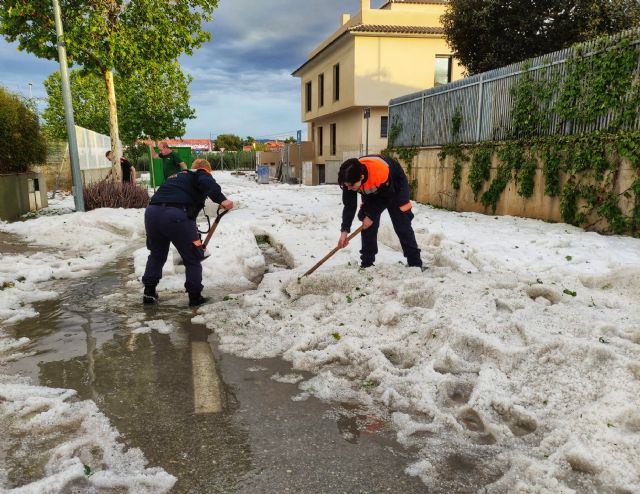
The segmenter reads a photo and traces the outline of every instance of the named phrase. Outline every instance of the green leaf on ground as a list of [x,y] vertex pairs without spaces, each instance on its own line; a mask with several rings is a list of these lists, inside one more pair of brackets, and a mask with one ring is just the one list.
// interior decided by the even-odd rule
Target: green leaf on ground
[[363,381],[362,381],[360,385],[363,388],[370,388],[377,387],[380,383],[380,382],[374,379],[368,379]]

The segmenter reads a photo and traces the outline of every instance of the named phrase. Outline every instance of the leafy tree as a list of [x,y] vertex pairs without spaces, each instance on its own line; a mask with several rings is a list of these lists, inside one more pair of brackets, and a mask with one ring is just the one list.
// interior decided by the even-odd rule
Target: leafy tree
[[[202,29],[202,23],[211,20],[213,11],[217,6],[217,0],[94,0],[87,2],[72,0],[60,0],[63,17],[64,40],[69,61],[103,78],[109,103],[109,124],[116,165],[120,156],[116,101],[113,72],[115,68],[122,74],[130,74],[138,67],[158,65],[153,62],[158,60],[161,64],[168,60],[176,60],[183,53],[190,54],[210,38],[210,34]],[[19,49],[28,51],[42,58],[57,60],[55,24],[51,0],[0,0],[0,32],[8,41],[17,41]],[[114,176],[119,177],[121,167],[114,165]]]
[[150,158],[148,145],[142,142],[138,143],[132,144],[127,147],[123,153],[130,162],[135,166],[138,171],[149,171],[150,167]]
[[195,110],[189,106],[189,91],[188,86],[192,79],[184,75],[177,61],[162,63],[156,70],[138,70],[130,77],[123,81],[123,112],[124,123],[121,127],[125,142],[132,142],[141,138],[146,137],[156,140],[183,136],[186,131],[186,120],[195,118]]
[[[97,75],[85,73],[79,70],[70,71],[70,82],[75,124],[103,134],[109,134],[109,115],[106,97],[106,91],[103,81]],[[53,72],[44,82],[44,86],[47,93],[47,106],[43,112],[44,130],[50,138],[67,139],[67,131],[63,105],[60,72]]]
[[237,151],[242,149],[243,143],[242,139],[238,136],[233,134],[221,134],[216,137],[215,142],[215,148],[219,149],[223,148],[227,151]]
[[636,26],[640,21],[640,0],[538,0],[534,2],[530,0],[449,0],[448,8],[442,19],[446,39],[460,61],[471,75],[565,48],[600,35],[610,34]]
[[296,137],[290,136],[283,141],[288,144],[292,143],[296,143],[297,141]]
[[[189,95],[188,88],[190,78],[185,77],[177,63],[171,62],[164,64],[160,71],[139,70],[132,73],[127,78],[116,73],[115,77],[119,114],[120,135],[123,142],[130,145],[142,138],[160,139],[168,136],[172,137],[185,135],[185,120],[194,118],[194,110],[188,106]],[[76,124],[101,133],[109,133],[109,119],[105,87],[100,77],[82,70],[73,70],[70,74],[71,90]],[[48,105],[43,114],[45,121],[45,129],[49,136],[65,139],[67,134],[63,106],[60,75],[55,71],[44,82],[48,98]]]
[[0,86],[0,172],[11,173],[18,173],[27,171],[29,164],[44,162],[46,155],[46,142],[41,132],[37,115],[30,106],[19,97],[9,92],[4,88]]
[[243,146],[249,145],[252,146],[253,151],[263,151],[266,149],[266,145],[262,142],[258,141],[256,141],[254,137],[250,136],[247,136],[244,140],[243,142]]

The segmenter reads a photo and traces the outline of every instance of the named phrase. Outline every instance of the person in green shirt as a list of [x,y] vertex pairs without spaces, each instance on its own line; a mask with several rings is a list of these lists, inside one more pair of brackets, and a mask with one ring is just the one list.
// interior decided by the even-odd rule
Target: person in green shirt
[[187,169],[187,165],[183,162],[181,160],[178,154],[170,149],[168,145],[165,141],[161,141],[158,145],[159,154],[155,152],[154,148],[151,144],[149,145],[153,159],[161,159],[163,163],[163,173],[165,179],[182,171]]

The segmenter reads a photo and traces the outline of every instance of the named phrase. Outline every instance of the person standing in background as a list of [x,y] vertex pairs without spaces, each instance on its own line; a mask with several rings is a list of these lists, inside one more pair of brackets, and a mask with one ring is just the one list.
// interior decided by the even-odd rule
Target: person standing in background
[[[136,171],[132,164],[123,156],[120,159],[122,182],[130,183],[135,185],[136,181]],[[107,159],[111,162],[113,162],[113,153],[110,149],[105,155]],[[112,174],[112,170],[110,170],[105,178],[109,178]]]
[[158,145],[159,154],[155,152],[153,145],[149,144],[150,151],[154,159],[161,159],[163,163],[163,172],[165,180],[174,175],[184,170],[187,170],[187,165],[182,161],[177,153],[171,150],[165,141],[161,141]]

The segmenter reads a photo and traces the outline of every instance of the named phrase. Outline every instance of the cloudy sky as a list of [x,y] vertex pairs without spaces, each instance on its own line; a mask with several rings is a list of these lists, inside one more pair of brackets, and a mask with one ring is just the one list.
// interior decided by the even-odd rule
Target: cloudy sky
[[[212,22],[205,27],[214,35],[211,41],[193,55],[181,59],[183,70],[194,78],[191,88],[191,106],[196,109],[197,117],[188,123],[186,137],[203,138],[222,133],[233,133],[241,136],[266,137],[286,137],[301,129],[306,135],[306,127],[300,122],[299,79],[291,76],[292,71],[302,64],[311,50],[339,26],[342,13],[355,14],[359,9],[361,0],[219,0],[219,7]],[[16,45],[0,40],[0,66],[5,68],[0,76],[0,83],[12,91],[29,97],[29,83],[33,83],[32,92],[35,98],[44,98],[46,94],[42,82],[50,73],[59,69],[56,62],[38,59],[30,54],[17,51]],[[379,7],[383,0],[372,0],[372,7]]]

